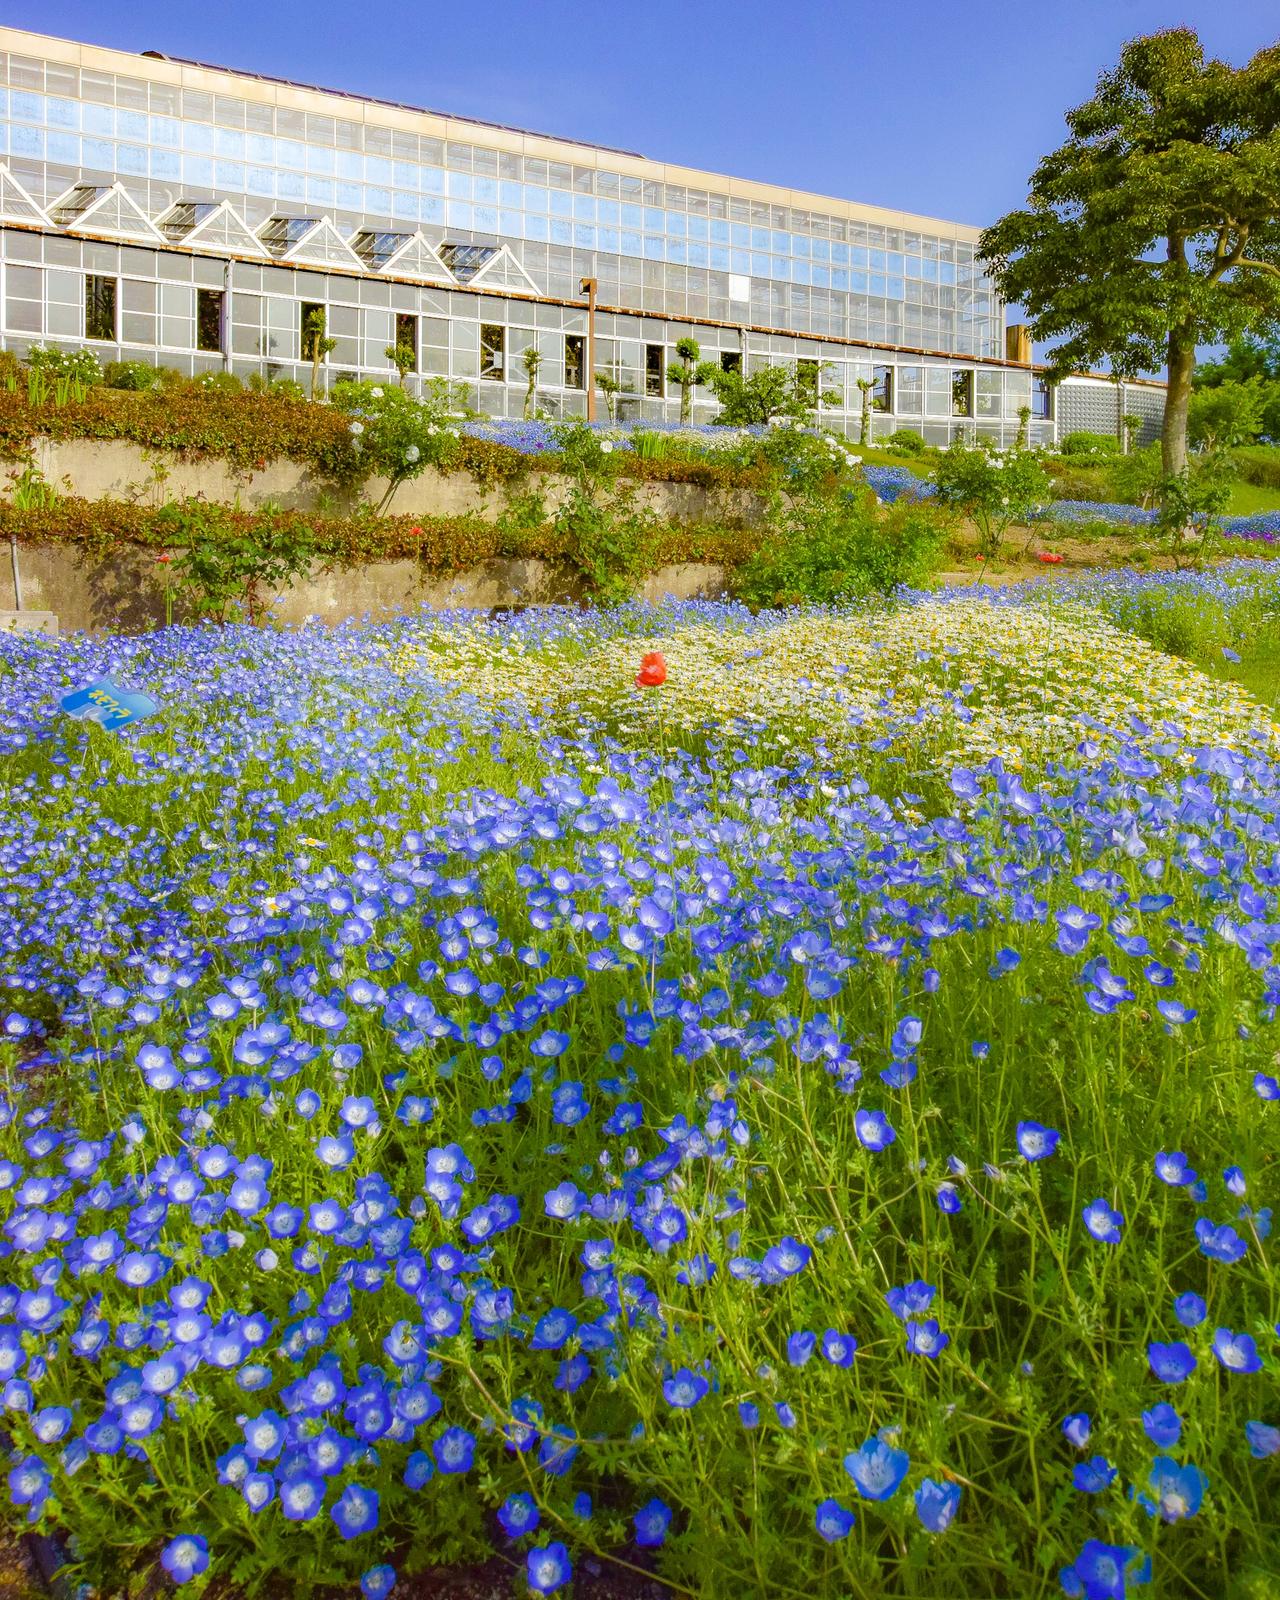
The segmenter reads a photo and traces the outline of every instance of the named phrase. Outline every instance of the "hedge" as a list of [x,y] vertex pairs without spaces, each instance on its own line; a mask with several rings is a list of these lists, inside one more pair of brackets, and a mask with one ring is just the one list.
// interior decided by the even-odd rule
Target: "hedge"
[[[565,542],[552,526],[514,530],[475,517],[335,516],[296,511],[258,512],[219,507],[213,509],[223,525],[241,534],[254,533],[266,544],[293,542],[301,531],[309,534],[324,571],[344,571],[377,561],[416,560],[427,571],[447,574],[464,570],[490,558],[513,557],[565,560]],[[128,548],[160,553],[171,548],[171,526],[161,521],[157,509],[130,502],[79,499],[67,496],[50,508],[22,510],[0,501],[0,538],[15,537],[21,545],[53,544],[77,548],[87,560],[101,561]],[[761,531],[704,524],[657,525],[645,547],[650,570],[673,564],[700,562],[733,567],[750,558],[761,540]]]
[[[0,390],[0,458],[22,459],[35,439],[127,441],[145,449],[219,458],[245,473],[263,469],[274,460],[285,459],[306,465],[340,485],[353,481],[347,416],[330,405],[268,393],[228,393],[189,385],[161,392],[91,389],[83,401],[32,407],[23,391]],[[706,487],[765,487],[768,475],[763,468],[681,459],[649,459],[621,451],[617,458],[620,473],[639,480],[690,483]],[[553,454],[527,455],[504,443],[463,435],[452,470],[466,472],[483,486],[517,482],[535,472],[555,472],[558,458]]]

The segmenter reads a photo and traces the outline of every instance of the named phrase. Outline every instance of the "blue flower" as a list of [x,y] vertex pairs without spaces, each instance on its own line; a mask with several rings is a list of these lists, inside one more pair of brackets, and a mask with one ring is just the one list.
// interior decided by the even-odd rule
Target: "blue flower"
[[331,1509],[330,1516],[344,1539],[350,1540],[376,1528],[379,1522],[379,1492],[354,1483],[348,1483],[339,1499]]
[[851,1335],[828,1328],[823,1335],[822,1348],[824,1358],[833,1366],[847,1368],[852,1365],[858,1345],[856,1339]]
[[936,1294],[936,1287],[921,1280],[915,1280],[905,1285],[892,1287],[885,1295],[886,1303],[895,1316],[904,1321],[910,1317],[924,1313],[928,1310]]
[[1120,1242],[1124,1219],[1121,1213],[1112,1209],[1104,1199],[1100,1197],[1084,1208],[1082,1215],[1086,1228],[1093,1238],[1100,1242],[1116,1244]]
[[536,1529],[540,1521],[540,1511],[529,1493],[514,1493],[509,1495],[497,1512],[497,1518],[505,1533],[513,1539]]
[[1148,1359],[1152,1372],[1160,1381],[1171,1384],[1183,1381],[1196,1369],[1197,1360],[1188,1345],[1181,1341],[1163,1343],[1156,1341],[1148,1345]]
[[566,1545],[560,1541],[554,1541],[544,1546],[534,1547],[528,1551],[526,1559],[526,1572],[529,1588],[536,1594],[550,1594],[564,1586],[572,1577],[572,1566]]
[[657,1547],[663,1544],[672,1519],[672,1510],[660,1499],[655,1497],[650,1500],[633,1515],[636,1544],[643,1547]]
[[1177,1411],[1168,1402],[1160,1402],[1142,1413],[1142,1423],[1144,1431],[1152,1444],[1161,1449],[1171,1448],[1177,1444],[1181,1433],[1182,1423]]
[[789,1334],[786,1344],[786,1354],[788,1362],[793,1366],[803,1367],[813,1355],[817,1342],[815,1334],[805,1329]]
[[855,1113],[854,1122],[855,1134],[860,1144],[872,1152],[882,1151],[896,1140],[896,1132],[882,1112],[860,1109]]
[[1129,1585],[1147,1583],[1150,1578],[1150,1562],[1137,1547],[1109,1545],[1092,1537],[1086,1540],[1074,1563],[1060,1574],[1061,1587],[1068,1596],[1083,1596],[1083,1600],[1124,1600],[1129,1593]]
[[960,1504],[962,1492],[960,1484],[950,1482],[940,1483],[926,1476],[915,1492],[914,1501],[919,1520],[929,1533],[944,1533],[950,1525]]
[[909,1353],[922,1355],[935,1360],[950,1342],[950,1335],[941,1331],[937,1319],[931,1318],[923,1322],[908,1322],[906,1326],[906,1348]]
[[1188,1328],[1193,1328],[1202,1324],[1207,1317],[1207,1307],[1203,1298],[1194,1292],[1188,1291],[1176,1297],[1174,1304],[1175,1316],[1181,1325]]
[[1222,1367],[1231,1372],[1247,1375],[1259,1371],[1263,1364],[1253,1337],[1244,1333],[1236,1334],[1225,1328],[1218,1328],[1214,1334],[1212,1343],[1214,1352]]
[[1091,1434],[1091,1420],[1088,1413],[1081,1412],[1068,1415],[1061,1424],[1063,1434],[1074,1447],[1082,1450],[1087,1447]]
[[1209,1219],[1201,1217],[1195,1222],[1195,1232],[1201,1252],[1213,1260],[1226,1264],[1234,1264],[1246,1254],[1247,1244],[1229,1224],[1214,1225]]
[[1172,1523],[1195,1515],[1200,1508],[1207,1483],[1206,1475],[1194,1465],[1182,1466],[1170,1458],[1161,1456],[1154,1459],[1147,1483],[1155,1500],[1141,1493],[1136,1497],[1150,1515],[1159,1515],[1163,1522]]
[[1073,1486],[1079,1491],[1092,1494],[1100,1493],[1110,1486],[1117,1474],[1117,1469],[1113,1466],[1101,1455],[1095,1455],[1087,1461],[1079,1462],[1074,1466],[1072,1476]]
[[1054,1155],[1060,1139],[1059,1131],[1031,1121],[1017,1123],[1016,1140],[1020,1154],[1029,1162],[1038,1161]]
[[1157,1176],[1168,1185],[1176,1187],[1192,1185],[1196,1180],[1196,1172],[1190,1167],[1185,1153],[1179,1152],[1159,1152],[1155,1158],[1155,1171]]
[[394,1567],[388,1564],[381,1564],[367,1570],[360,1579],[361,1590],[366,1600],[384,1600],[394,1589],[396,1581],[396,1573]]
[[856,1522],[855,1514],[841,1505],[838,1501],[828,1497],[817,1506],[815,1517],[816,1530],[827,1543],[834,1543],[846,1537]]
[[206,1571],[209,1564],[208,1543],[201,1535],[181,1534],[167,1544],[161,1554],[161,1564],[175,1584],[183,1584]]
[[690,1409],[708,1393],[710,1385],[706,1379],[686,1368],[681,1368],[663,1381],[663,1394],[669,1405],[678,1409]]
[[897,1492],[910,1467],[910,1458],[906,1451],[896,1449],[879,1438],[869,1439],[857,1450],[846,1455],[844,1459],[845,1469],[864,1498],[875,1501],[886,1501]]
[[1251,1455],[1257,1460],[1280,1454],[1280,1427],[1252,1420],[1246,1422],[1244,1430]]

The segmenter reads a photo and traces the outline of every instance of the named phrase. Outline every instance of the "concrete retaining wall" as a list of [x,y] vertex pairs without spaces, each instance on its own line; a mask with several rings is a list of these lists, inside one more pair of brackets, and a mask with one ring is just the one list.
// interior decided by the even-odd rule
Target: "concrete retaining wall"
[[[130,500],[149,505],[192,496],[251,509],[271,502],[285,509],[349,511],[362,503],[378,504],[387,481],[375,478],[355,493],[342,493],[308,466],[285,460],[273,461],[260,470],[240,472],[221,459],[149,451],[125,441],[58,441],[42,438],[33,442],[36,464],[49,483],[80,498]],[[641,481],[636,486],[636,502],[668,522],[755,523],[763,513],[762,497],[750,490],[707,489],[694,484]],[[390,508],[395,514],[447,517],[474,514],[493,521],[507,507],[508,495],[500,486],[484,490],[465,472],[443,474],[428,468],[420,477],[400,486]],[[552,511],[568,490],[564,477],[537,472],[515,486],[515,494],[539,488]]]
[[[422,608],[518,606],[581,600],[581,582],[575,571],[536,559],[494,559],[452,575],[424,572],[411,560],[376,562],[346,572],[324,573],[316,567],[309,579],[285,592],[272,612],[280,621],[295,623],[314,615],[327,622]],[[19,555],[24,611],[56,613],[59,631],[141,631],[164,623],[165,615],[163,570],[146,551],[127,550],[103,562],[86,562],[78,551],[63,545],[23,546]],[[664,568],[647,579],[643,592],[648,599],[710,597],[724,593],[726,576],[722,567],[692,563]],[[0,584],[0,601],[11,602],[6,562]]]
[[[278,460],[256,471],[240,472],[221,460],[145,450],[129,442],[38,440],[33,444],[36,463],[50,485],[79,498],[126,500],[153,506],[190,496],[251,509],[271,503],[286,509],[346,512],[381,498],[386,482],[376,479],[356,493],[341,493],[307,466]],[[326,574],[317,565],[310,578],[281,596],[273,614],[293,623],[314,614],[327,621],[419,608],[537,605],[582,599],[581,579],[572,569],[533,559],[494,559],[456,574],[425,573],[412,561],[381,561],[353,570]],[[99,564],[62,545],[22,546],[20,557],[23,612],[53,612],[61,631],[136,631],[164,623],[164,572],[145,551],[126,551]],[[641,482],[636,485],[636,502],[668,523],[753,524],[763,516],[762,497],[748,490],[709,490],[696,485]],[[399,490],[390,508],[396,513],[426,517],[476,516],[494,521],[510,503],[503,487],[483,489],[466,473],[442,474],[431,469]],[[645,597],[710,597],[725,592],[725,570],[713,565],[689,564],[662,569],[644,584]],[[551,512],[568,490],[565,478],[541,472],[514,486],[514,494],[541,491]],[[0,568],[0,605],[15,603],[6,559]]]

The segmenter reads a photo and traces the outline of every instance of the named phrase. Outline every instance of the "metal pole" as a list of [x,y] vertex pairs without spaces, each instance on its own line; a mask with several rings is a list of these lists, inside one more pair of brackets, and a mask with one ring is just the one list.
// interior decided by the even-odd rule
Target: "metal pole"
[[596,420],[595,381],[595,310],[597,286],[597,280],[592,277],[583,277],[581,281],[581,291],[587,295],[588,303],[587,342],[587,420],[590,424]]

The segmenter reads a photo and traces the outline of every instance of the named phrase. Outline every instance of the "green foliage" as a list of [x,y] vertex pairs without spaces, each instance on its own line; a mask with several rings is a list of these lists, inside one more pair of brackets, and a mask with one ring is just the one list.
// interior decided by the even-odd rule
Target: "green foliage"
[[1247,382],[1251,380],[1280,381],[1280,333],[1273,333],[1265,337],[1247,333],[1229,340],[1222,359],[1215,361],[1203,361],[1198,364],[1194,377],[1194,384],[1197,389],[1216,386],[1226,382]]
[[312,398],[316,398],[321,364],[337,346],[337,339],[327,334],[327,314],[324,306],[315,306],[305,317],[302,329],[301,350],[303,359],[311,362],[311,382],[310,393]]
[[1005,532],[1014,524],[1027,523],[1050,497],[1050,482],[1042,463],[1033,452],[1015,449],[1004,451],[985,440],[970,444],[957,438],[939,458],[935,479],[938,498],[944,504],[952,506],[976,525],[980,552],[990,559],[999,554]]
[[54,376],[66,376],[89,389],[103,381],[103,369],[95,353],[87,348],[64,350],[54,346],[37,344],[30,347],[27,353],[25,363],[28,370]]
[[650,568],[650,553],[656,529],[654,519],[635,507],[635,487],[619,482],[618,460],[611,443],[578,419],[558,424],[554,431],[558,447],[560,471],[570,480],[568,490],[552,521],[566,555],[586,579],[592,598],[604,606],[619,605],[632,597],[642,577]]
[[765,517],[768,534],[754,555],[733,576],[734,593],[752,606],[779,606],[806,602],[828,603],[876,594],[887,595],[900,586],[924,584],[936,569],[948,530],[946,517],[934,506],[904,501],[884,511],[860,479],[855,459],[840,440],[783,427],[770,436],[780,474]]
[[910,428],[898,428],[883,440],[884,446],[906,455],[920,455],[926,452],[929,448],[925,439],[918,431]]
[[396,369],[400,384],[403,386],[409,374],[414,370],[417,360],[417,353],[411,341],[404,342],[386,347],[384,353]]
[[139,392],[159,387],[158,370],[146,361],[110,361],[103,370],[103,382],[106,388],[126,391]]
[[1160,446],[1154,443],[1117,458],[1108,468],[1108,490],[1104,497],[1115,502],[1134,504],[1149,508],[1154,505],[1159,497],[1164,477]]
[[1157,491],[1160,507],[1156,527],[1177,570],[1191,557],[1201,558],[1207,553],[1212,539],[1220,530],[1220,519],[1229,502],[1232,467],[1228,456],[1216,453],[1197,460],[1183,472],[1164,476]]
[[1003,298],[1025,306],[1035,339],[1051,343],[1051,370],[1057,376],[1106,361],[1119,376],[1167,367],[1170,383],[1164,433],[1165,471],[1180,472],[1186,456],[1185,409],[1197,347],[1276,327],[1280,309],[1280,49],[1262,49],[1243,69],[1207,60],[1193,31],[1179,27],[1127,42],[1116,67],[1101,74],[1094,98],[1067,114],[1069,139],[1041,162],[1031,180],[1029,206],[1008,214],[981,236],[980,251]]
[[1212,450],[1229,448],[1256,440],[1263,431],[1263,419],[1269,397],[1267,385],[1257,378],[1242,382],[1227,382],[1193,391],[1189,402],[1188,419],[1188,437],[1193,444]]
[[266,533],[233,520],[226,508],[192,498],[170,503],[155,513],[153,527],[174,556],[172,575],[177,593],[195,615],[221,621],[240,615],[252,623],[263,619],[266,589],[285,590],[308,571],[315,554],[314,535],[304,522],[289,522]]
[[595,385],[604,397],[607,416],[610,422],[617,422],[619,401],[623,396],[632,392],[632,384],[605,370],[600,370],[595,373]]
[[1121,453],[1121,443],[1114,435],[1087,431],[1075,431],[1064,436],[1059,445],[1059,452],[1067,457],[1113,458]]
[[536,408],[536,395],[538,374],[543,361],[542,354],[536,342],[528,345],[521,354],[520,363],[526,374],[527,384],[523,407],[523,418],[528,421],[534,416]]
[[250,392],[255,394],[268,395],[287,400],[307,401],[307,392],[299,382],[289,377],[273,376],[254,371],[248,376],[247,387]]
[[195,386],[201,390],[212,393],[225,394],[240,394],[243,390],[244,386],[237,375],[229,371],[211,371],[202,374],[194,380]]
[[748,376],[739,371],[725,371],[717,367],[710,370],[704,380],[715,394],[721,409],[715,420],[717,424],[735,427],[766,424],[778,417],[799,424],[812,424],[819,405],[834,403],[830,393],[817,394],[812,383],[806,382],[798,370],[780,365],[755,367]]
[[694,387],[711,383],[714,374],[720,370],[715,363],[700,360],[700,347],[697,341],[690,336],[678,340],[675,348],[680,360],[669,364],[666,372],[667,380],[680,388],[680,421],[685,424],[690,421],[692,413],[692,392]]
[[1280,445],[1272,444],[1238,448],[1231,452],[1231,459],[1237,473],[1247,483],[1261,487],[1280,490]]
[[388,484],[375,510],[384,513],[400,485],[421,475],[429,466],[448,471],[456,456],[460,434],[450,415],[447,396],[440,391],[430,391],[421,399],[414,399],[404,388],[365,381],[336,383],[331,395],[332,406],[346,417],[349,448],[357,469],[351,475],[381,476]]

